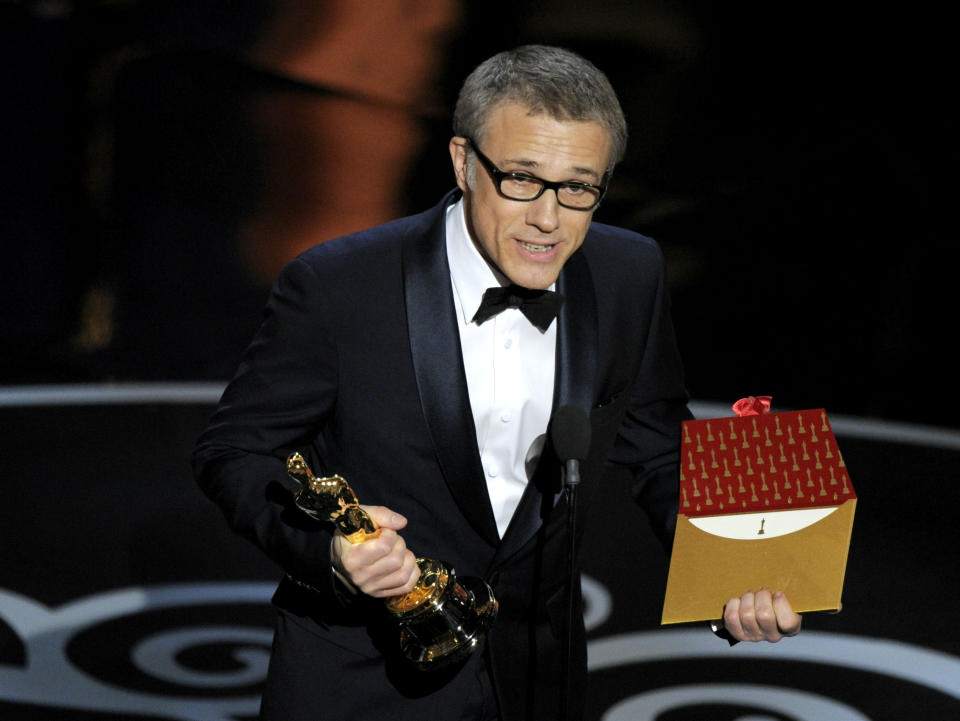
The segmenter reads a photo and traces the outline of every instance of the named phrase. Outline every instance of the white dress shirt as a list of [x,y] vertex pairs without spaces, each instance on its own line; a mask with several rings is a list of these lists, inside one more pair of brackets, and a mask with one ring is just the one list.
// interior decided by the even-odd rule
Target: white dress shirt
[[472,241],[467,228],[462,199],[446,210],[446,248],[459,327],[462,352],[480,456],[499,533],[503,536],[541,452],[552,407],[555,369],[556,322],[551,323],[546,332],[541,332],[517,309],[509,308],[480,325],[471,321],[487,288],[510,283],[486,262]]

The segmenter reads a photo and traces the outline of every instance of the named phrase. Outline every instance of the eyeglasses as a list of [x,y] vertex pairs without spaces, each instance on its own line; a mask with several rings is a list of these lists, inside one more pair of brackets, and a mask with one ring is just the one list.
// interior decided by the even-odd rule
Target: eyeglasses
[[507,199],[524,202],[529,202],[537,199],[547,190],[554,190],[559,204],[566,208],[583,211],[593,210],[598,206],[606,191],[606,175],[601,186],[574,181],[566,181],[562,182],[548,181],[526,173],[514,172],[505,172],[496,167],[493,162],[481,152],[474,141],[468,138],[467,141],[473,149],[481,163],[490,175],[500,194]]

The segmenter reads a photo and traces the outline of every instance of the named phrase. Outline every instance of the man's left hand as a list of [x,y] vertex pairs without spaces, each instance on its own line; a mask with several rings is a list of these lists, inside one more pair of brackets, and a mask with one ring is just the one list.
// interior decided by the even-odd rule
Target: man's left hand
[[731,637],[740,641],[760,641],[777,642],[783,638],[797,635],[801,630],[802,617],[794,612],[785,594],[779,591],[773,593],[765,589],[756,592],[750,591],[737,598],[730,599],[725,607],[723,619],[725,628]]

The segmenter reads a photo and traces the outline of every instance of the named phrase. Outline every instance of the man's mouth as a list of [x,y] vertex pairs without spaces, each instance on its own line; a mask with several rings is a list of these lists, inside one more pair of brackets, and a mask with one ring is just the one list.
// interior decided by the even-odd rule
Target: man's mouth
[[518,244],[523,248],[531,252],[538,253],[544,253],[549,251],[553,249],[554,245],[542,245],[534,244],[523,241],[517,240]]

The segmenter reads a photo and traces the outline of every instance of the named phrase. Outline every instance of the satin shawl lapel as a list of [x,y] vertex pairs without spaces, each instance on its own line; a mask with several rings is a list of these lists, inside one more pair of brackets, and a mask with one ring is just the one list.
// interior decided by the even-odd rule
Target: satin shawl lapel
[[412,234],[404,240],[403,257],[404,291],[411,352],[422,408],[444,477],[459,508],[480,535],[495,547],[500,541],[480,459],[466,381],[444,240],[444,209],[452,200],[449,195],[438,207],[433,223],[421,233]]
[[[586,258],[581,251],[569,258],[558,278],[557,289],[566,299],[558,317],[557,348],[553,410],[570,403],[579,406],[588,413],[592,407],[593,388],[596,371],[598,337],[597,314],[593,281]],[[493,563],[498,564],[523,547],[542,525],[544,515],[553,508],[560,485],[560,468],[549,436],[533,479],[526,488],[519,505],[503,538]]]

